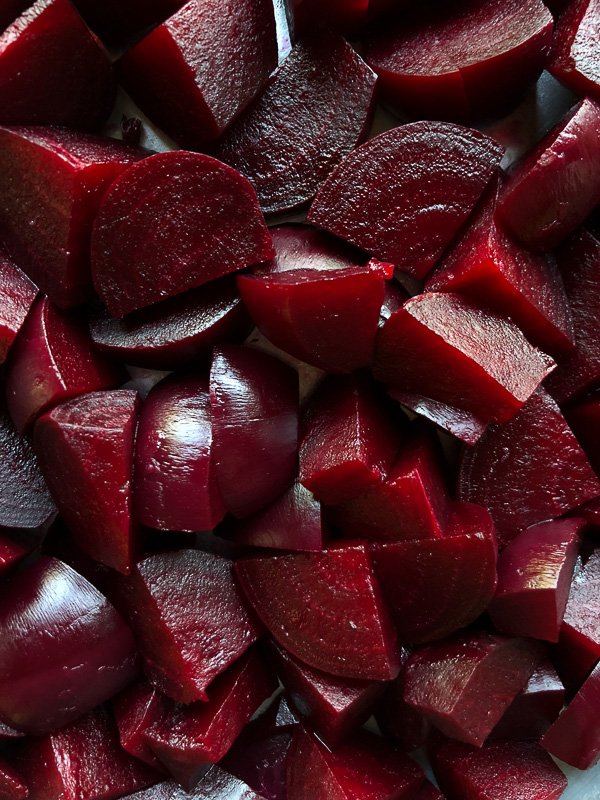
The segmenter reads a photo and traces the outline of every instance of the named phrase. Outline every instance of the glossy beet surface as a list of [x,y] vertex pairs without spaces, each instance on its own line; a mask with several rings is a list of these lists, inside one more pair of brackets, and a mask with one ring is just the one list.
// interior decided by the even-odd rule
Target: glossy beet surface
[[239,779],[217,766],[212,766],[200,780],[194,789],[193,796],[195,800],[220,800],[220,798],[227,798],[233,800],[268,800],[264,796],[252,790],[249,786]]
[[0,695],[0,715],[4,722],[28,733],[39,734],[56,729],[72,721],[104,701],[135,679],[139,670],[139,657],[133,635],[114,608],[90,583],[64,563],[54,559],[43,557],[4,584],[2,590],[0,669],[2,684]]
[[595,550],[583,566],[583,568],[576,568],[568,599],[560,634],[560,645],[564,655],[564,660],[572,663],[571,670],[577,674],[585,676],[600,657],[600,624],[599,620],[600,602],[600,550]]
[[119,740],[124,750],[158,770],[165,770],[164,766],[151,750],[144,738],[144,734],[165,712],[170,701],[156,689],[152,685],[147,678],[143,678],[114,697],[111,702],[111,708],[119,730]]
[[469,445],[474,445],[482,436],[487,426],[487,422],[468,412],[427,397],[390,387],[387,393],[393,398],[410,410]]
[[477,202],[487,183],[501,162],[502,148],[480,132],[441,122],[417,122],[389,130],[363,145],[346,158],[324,183],[310,209],[308,220],[363,248],[381,260],[391,262],[404,271],[421,278],[425,276]]
[[600,70],[598,66],[598,57],[600,53],[598,46],[598,32],[600,28],[600,6],[597,0],[575,0],[561,16],[556,26],[548,69],[559,81],[570,88],[579,96],[589,95],[600,100]]
[[1,292],[0,313],[0,364],[5,360],[17,334],[21,328],[37,294],[37,288],[15,264],[2,248],[0,248],[0,288]]

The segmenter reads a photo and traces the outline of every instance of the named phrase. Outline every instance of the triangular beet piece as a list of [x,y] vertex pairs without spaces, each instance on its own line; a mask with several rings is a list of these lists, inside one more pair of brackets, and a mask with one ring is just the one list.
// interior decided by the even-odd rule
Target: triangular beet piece
[[242,559],[235,564],[236,572],[252,605],[274,637],[294,655],[312,667],[344,677],[372,680],[389,680],[396,676],[399,666],[396,636],[372,569],[369,556],[364,544],[345,544],[332,547],[319,553],[301,553]]
[[12,344],[17,334],[21,328],[38,292],[37,288],[15,264],[2,247],[0,247],[0,285],[1,289],[0,312],[0,363],[4,362]]
[[95,559],[124,573],[129,572],[137,545],[137,529],[131,515],[131,492],[134,439],[139,415],[140,399],[136,391],[116,390],[109,392],[92,392],[62,404],[38,419],[34,431],[34,446],[42,471],[61,514],[78,545]]
[[443,122],[427,122],[421,121],[398,127],[381,134],[357,149],[340,164],[320,189],[309,213],[308,220],[361,247],[381,260],[391,262],[404,271],[421,278],[425,276],[474,207],[502,158],[502,147],[480,132]]
[[465,443],[473,446],[482,436],[487,426],[487,422],[468,412],[424,396],[391,387],[388,387],[387,392],[394,399],[416,414],[428,420],[444,431],[451,434]]

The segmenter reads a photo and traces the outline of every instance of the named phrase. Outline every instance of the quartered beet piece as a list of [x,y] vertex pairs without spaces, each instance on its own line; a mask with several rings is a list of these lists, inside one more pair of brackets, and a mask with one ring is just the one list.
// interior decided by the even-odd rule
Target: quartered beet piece
[[452,515],[441,537],[371,544],[370,548],[375,572],[402,642],[419,643],[442,638],[471,623],[482,613],[493,596],[496,586],[496,561],[497,547],[493,521],[485,508],[470,503],[456,503],[451,509]]
[[161,23],[179,9],[183,4],[184,0],[130,0],[126,3],[116,0],[105,0],[100,4],[92,0],[74,0],[73,4],[91,30],[104,41],[113,44],[123,44],[138,38],[142,34]]
[[[429,736],[431,725],[426,718],[404,700],[405,678],[404,667],[397,677],[388,687],[374,710],[374,716],[380,729],[386,738],[390,739],[395,747],[402,752],[411,752],[423,746]],[[405,649],[407,659],[410,652]]]
[[535,523],[554,518],[600,495],[600,484],[576,439],[554,401],[542,388],[538,390],[515,417],[503,425],[489,425],[481,440],[473,447],[464,449],[459,472],[458,491],[460,499],[482,505],[490,511],[495,523],[500,546],[504,546],[524,529]]
[[487,609],[497,630],[506,635],[521,636],[557,642],[567,603],[573,573],[585,524],[584,520],[573,518],[537,524],[525,530],[506,546],[498,558],[498,583],[496,594]]
[[470,445],[474,445],[482,436],[487,426],[487,422],[466,411],[459,409],[436,400],[417,394],[390,387],[387,391],[391,397],[416,414],[428,420],[441,429]]
[[253,190],[247,179],[231,168],[206,155],[177,151],[154,155],[128,169],[114,182],[102,201],[92,234],[92,270],[94,285],[112,316],[119,317],[273,256],[271,241]]
[[600,393],[597,392],[567,407],[564,412],[565,418],[576,436],[596,474],[600,474]]
[[179,702],[185,703],[207,699],[206,689],[213,679],[244,653],[261,633],[234,577],[231,562],[227,559],[198,550],[182,549],[150,556],[135,565],[130,576],[120,579],[117,589],[119,604],[136,635],[143,656],[145,672],[158,689]]
[[298,41],[260,96],[229,129],[211,151],[213,155],[246,175],[254,187],[264,213],[283,213],[310,201],[329,174],[367,136],[374,112],[376,76],[342,36],[325,29],[318,29]]
[[43,557],[4,583],[1,590],[0,621],[0,718],[11,726],[28,733],[39,734],[54,730],[69,723],[115,694],[135,679],[139,671],[138,650],[131,631],[108,600],[84,578],[62,562],[48,557]]
[[497,209],[497,217],[522,243],[533,250],[552,250],[580,225],[600,201],[600,106],[590,98],[586,98],[565,117],[514,170],[504,188]]
[[457,294],[434,292],[415,296],[390,317],[378,333],[373,356],[373,373],[376,379],[401,390],[421,394],[449,405],[461,408],[483,419],[502,423],[511,419],[556,365],[549,356],[533,347],[514,323],[483,310]]
[[84,130],[98,130],[107,119],[116,97],[116,79],[107,57],[68,0],[37,0],[0,35],[0,122],[4,124],[61,125]]
[[148,155],[147,151],[129,146],[113,139],[78,133],[64,129],[40,127],[2,127],[0,131],[0,234],[15,263],[60,307],[71,307],[89,299],[92,294],[89,250],[92,225],[105,191],[123,170]]
[[15,264],[1,246],[0,249],[0,363],[4,362],[17,334],[21,328],[38,292],[37,288]]
[[472,210],[489,180],[498,168],[502,155],[502,148],[490,138],[476,131],[447,123],[421,121],[395,128],[380,135],[358,148],[339,165],[320,189],[308,215],[309,221],[363,248],[379,259],[393,263],[402,270],[419,278],[424,277]]
[[560,644],[561,658],[570,673],[585,677],[600,657],[600,550],[596,549],[581,569],[576,568],[575,574],[571,587],[560,633]]
[[600,6],[597,0],[576,0],[568,4],[568,8],[560,15],[555,28],[550,58],[547,68],[559,81],[580,96],[590,95],[600,100],[600,71],[598,67],[600,52],[598,44],[598,35],[600,31]]
[[449,5],[443,3],[433,7],[418,5],[414,10],[398,17],[394,23],[386,19],[367,36],[365,59],[378,75],[383,99],[404,114],[419,118],[468,121],[491,115],[499,116],[515,105],[540,75],[550,48],[553,25],[552,16],[541,0],[460,0]]
[[239,113],[252,101],[277,65],[277,45],[274,13],[272,0],[189,0],[183,6],[122,57],[117,66],[120,81],[139,107],[162,129],[186,147],[196,149],[217,138]]
[[299,377],[295,370],[274,357],[256,350],[229,345],[222,345],[214,350],[210,378],[210,398],[213,434],[213,455],[218,485],[226,507],[235,517],[244,517],[256,512],[276,499],[293,483],[296,472],[298,439]]
[[0,796],[5,800],[25,800],[29,794],[29,790],[20,773],[9,762],[2,758],[0,761]]
[[169,706],[169,700],[163,695],[144,677],[139,681],[112,698],[111,705],[113,714],[118,726],[120,743],[124,750],[153,767],[159,771],[164,771],[165,768],[149,747],[144,738],[144,734],[166,711]]
[[147,526],[164,530],[192,531],[212,529],[224,518],[226,509],[217,485],[213,452],[209,382],[207,378],[194,375],[169,377],[157,384],[149,394],[142,408],[136,442],[133,488],[133,509],[137,520]]
[[254,609],[278,642],[294,655],[312,667],[338,676],[368,680],[388,680],[395,677],[399,668],[396,634],[374,575],[365,544],[335,545],[319,553],[299,553],[242,559],[236,562],[235,570]]
[[102,352],[128,364],[156,370],[170,370],[207,361],[210,357],[213,346],[223,342],[242,342],[251,331],[253,323],[242,302],[233,276],[226,276],[125,316],[121,319],[114,319],[104,310],[94,313],[90,320],[90,332],[95,346]]
[[406,669],[405,700],[424,715],[446,735],[467,743],[480,747],[510,704],[521,690],[543,658],[544,649],[541,643],[523,639],[501,637],[483,632],[475,633],[467,632],[420,649],[410,657]]

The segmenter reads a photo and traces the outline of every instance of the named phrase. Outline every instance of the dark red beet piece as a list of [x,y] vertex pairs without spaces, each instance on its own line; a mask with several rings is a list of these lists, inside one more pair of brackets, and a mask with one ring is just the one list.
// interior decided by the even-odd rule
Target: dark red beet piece
[[541,643],[521,639],[500,637],[481,632],[477,633],[464,633],[418,650],[409,659],[406,669],[405,700],[422,713],[443,733],[461,741],[480,747],[510,704],[526,683],[542,660],[545,651]]
[[22,777],[18,771],[8,762],[0,758],[0,797],[4,800],[25,800],[29,794],[29,790]]
[[499,220],[525,245],[534,250],[552,250],[580,225],[600,201],[600,105],[587,97],[565,117],[514,170],[504,188],[497,209]]
[[498,586],[494,597],[487,610],[497,630],[506,635],[530,637],[553,642],[557,642],[569,595],[569,590],[585,524],[584,520],[574,518],[541,523],[525,530],[509,543],[498,558]]
[[102,201],[92,234],[92,270],[94,285],[112,316],[118,317],[273,256],[271,241],[253,190],[247,179],[231,168],[206,155],[178,151],[157,154],[130,168],[114,182]]
[[581,570],[577,569],[572,583],[560,633],[560,649],[569,671],[580,676],[586,676],[600,657],[600,550],[595,550]]
[[38,292],[37,288],[22,271],[18,269],[2,247],[0,248],[0,363],[4,362],[17,334],[21,328]]
[[148,155],[147,151],[131,147],[113,139],[78,133],[64,129],[35,127],[31,128],[0,128],[0,233],[15,263],[60,307],[71,307],[89,299],[92,294],[89,251],[92,225],[105,191],[123,170]]
[[22,540],[20,541],[13,537],[8,537],[0,534],[0,575],[4,575],[11,571],[29,555],[36,548],[33,543],[26,543]]
[[[380,729],[386,738],[391,739],[394,746],[402,752],[410,752],[424,745],[430,733],[431,725],[426,718],[404,700],[405,678],[404,668],[395,680],[389,686],[374,710],[374,715]],[[408,659],[409,651],[405,650],[406,654]]]
[[246,175],[254,187],[264,213],[280,213],[288,211],[310,201],[329,174],[367,135],[374,111],[376,76],[343,37],[328,30],[319,30],[299,40],[259,97],[231,127],[212,150],[213,155]]
[[252,329],[252,320],[243,305],[233,277],[227,276],[127,315],[121,319],[114,319],[104,310],[94,314],[90,321],[90,332],[95,346],[101,351],[131,365],[158,370],[171,370],[209,360],[213,346],[223,342],[242,342]]
[[197,550],[184,549],[150,556],[137,563],[128,577],[119,579],[119,604],[136,635],[144,661],[145,672],[158,689],[179,702],[185,703],[207,699],[206,689],[213,679],[244,653],[260,634],[260,630],[241,592],[232,572],[232,563],[227,559]]
[[554,518],[583,503],[600,495],[600,485],[583,452],[556,404],[546,392],[539,389],[512,420],[502,426],[489,425],[481,440],[473,447],[464,450],[459,472],[458,489],[460,499],[480,504],[489,509],[495,523],[500,546],[504,546],[525,528],[535,523]]
[[116,79],[107,57],[68,0],[36,0],[0,37],[0,121],[4,124],[62,125],[83,130],[98,130],[111,113],[116,94]]
[[600,393],[595,393],[574,404],[567,407],[564,412],[566,420],[576,436],[596,474],[600,474]]
[[0,715],[5,723],[28,733],[38,734],[54,730],[70,722],[106,700],[136,678],[139,671],[138,650],[132,634],[112,605],[86,579],[59,560],[43,557],[4,583],[1,590],[0,637]]
[[143,33],[161,23],[183,5],[184,0],[128,0],[127,4],[118,0],[105,0],[100,4],[92,0],[74,0],[73,4],[91,30],[103,40],[109,43],[123,44],[138,38]]
[[580,96],[590,95],[600,101],[600,71],[598,67],[600,52],[598,45],[598,36],[600,32],[600,6],[596,0],[574,0],[560,16],[555,28],[548,70],[563,84]]
[[502,147],[480,132],[441,122],[416,122],[387,131],[358,148],[339,165],[320,189],[308,215],[309,221],[332,232],[365,249],[379,259],[393,263],[402,270],[421,279],[425,276],[471,211],[502,159]]
[[479,441],[487,426],[487,422],[466,411],[445,404],[439,401],[420,395],[389,387],[387,391],[391,397],[416,414],[428,420],[444,431],[451,434],[467,444],[472,445]]
[[[218,137],[239,113],[251,102],[277,65],[277,47],[274,12],[271,0],[189,0],[181,8],[124,55],[117,64],[119,77],[126,90],[145,113],[160,127],[186,147],[195,149]],[[160,71],[155,68],[157,63],[161,64]]]
[[154,688],[147,679],[144,678],[112,698],[111,706],[119,731],[119,738],[121,746],[130,754],[160,771],[164,772],[165,768],[149,747],[144,738],[144,734],[166,711],[169,705],[168,699]]
[[236,572],[253,607],[274,637],[295,656],[314,668],[339,676],[367,680],[388,680],[395,677],[399,668],[396,634],[374,575],[365,544],[336,545],[319,553],[299,553],[242,559],[235,564]]

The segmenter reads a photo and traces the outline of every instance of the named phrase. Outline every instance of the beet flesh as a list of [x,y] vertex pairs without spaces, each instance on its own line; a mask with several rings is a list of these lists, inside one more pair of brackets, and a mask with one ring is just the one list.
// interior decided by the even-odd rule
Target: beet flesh
[[560,632],[560,648],[570,673],[585,677],[600,657],[600,625],[598,619],[598,611],[600,607],[600,550],[595,550],[582,568],[576,568]]
[[487,426],[487,422],[468,412],[422,395],[411,393],[395,388],[390,387],[387,391],[391,397],[416,414],[433,423],[441,429],[451,434],[465,443],[473,446],[482,436]]
[[111,708],[119,730],[119,741],[124,750],[159,771],[165,771],[164,767],[148,746],[144,738],[144,733],[165,713],[168,706],[168,701],[145,677],[112,698]]
[[555,29],[550,60],[547,68],[561,83],[570,88],[579,96],[591,95],[600,101],[600,71],[598,67],[598,32],[600,28],[600,7],[597,0],[576,0],[561,14]]
[[0,290],[1,294],[0,311],[0,363],[4,362],[13,343],[26,318],[38,292],[37,288],[15,264],[0,246]]

